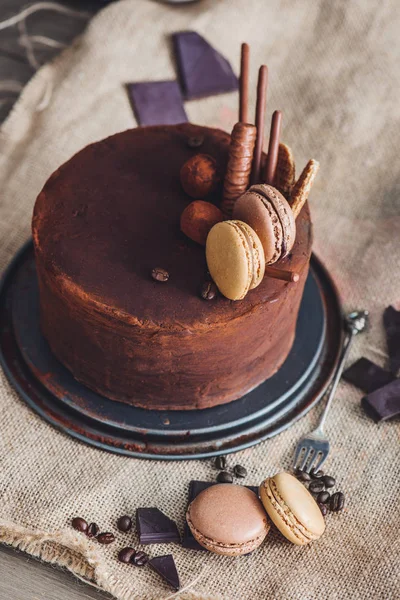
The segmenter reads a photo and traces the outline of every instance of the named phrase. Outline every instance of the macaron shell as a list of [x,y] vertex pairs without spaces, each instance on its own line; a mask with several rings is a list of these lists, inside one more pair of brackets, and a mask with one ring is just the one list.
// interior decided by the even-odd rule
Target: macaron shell
[[206,243],[206,258],[209,271],[211,276],[221,293],[226,297],[232,300],[239,300],[245,297],[252,283],[252,260],[245,235],[238,226],[231,221],[226,221],[217,224],[211,229],[208,235]]
[[259,184],[252,186],[251,190],[259,193],[265,197],[274,207],[282,225],[283,233],[282,250],[280,258],[284,258],[292,249],[296,238],[296,224],[293,212],[289,204],[282,194],[277,189],[270,185],[266,184]]
[[254,289],[260,284],[264,277],[265,271],[265,258],[262,244],[256,232],[248,225],[246,223],[239,220],[235,220],[234,223],[239,227],[246,237],[248,247],[250,248],[250,252],[252,256],[252,265],[253,269],[252,274],[252,281],[250,285],[250,289]]
[[260,497],[266,511],[277,527],[288,540],[297,545],[304,545],[319,538],[325,532],[325,520],[315,500],[305,487],[294,477],[287,473],[281,473],[266,480],[260,485]]
[[190,505],[187,514],[187,521],[194,536],[201,545],[214,552],[222,554],[236,555],[248,553],[259,546],[269,531],[269,526],[266,514],[261,503],[254,492],[243,486],[230,484],[217,484],[201,492]]
[[257,234],[262,243],[266,264],[272,264],[280,258],[282,250],[283,236],[283,230],[281,222],[273,206],[268,202],[264,196],[252,191],[248,191],[236,201],[233,211],[233,218],[240,220],[248,224]]

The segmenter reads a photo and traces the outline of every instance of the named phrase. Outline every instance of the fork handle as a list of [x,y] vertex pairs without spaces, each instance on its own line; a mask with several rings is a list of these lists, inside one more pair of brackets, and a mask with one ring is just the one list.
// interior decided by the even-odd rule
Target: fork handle
[[332,384],[325,407],[323,411],[318,425],[318,429],[323,430],[324,425],[336,391],[338,384],[340,380],[349,351],[354,337],[356,333],[353,329],[349,329],[347,335],[343,348],[341,357],[336,369]]

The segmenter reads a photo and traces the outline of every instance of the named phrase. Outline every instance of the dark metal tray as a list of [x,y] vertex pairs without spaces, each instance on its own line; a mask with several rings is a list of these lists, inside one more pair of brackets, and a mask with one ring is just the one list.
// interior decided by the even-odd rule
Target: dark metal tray
[[340,303],[335,287],[321,263],[313,256],[300,310],[294,345],[286,361],[278,373],[242,398],[226,405],[200,411],[153,411],[137,408],[110,400],[93,392],[75,380],[67,369],[61,365],[52,353],[39,328],[39,299],[32,244],[28,243],[17,254],[4,276],[0,290],[0,360],[8,377],[23,399],[47,421],[80,440],[113,452],[145,458],[169,459],[200,458],[240,450],[279,433],[307,412],[322,396],[328,386],[339,355],[342,341],[342,317]]

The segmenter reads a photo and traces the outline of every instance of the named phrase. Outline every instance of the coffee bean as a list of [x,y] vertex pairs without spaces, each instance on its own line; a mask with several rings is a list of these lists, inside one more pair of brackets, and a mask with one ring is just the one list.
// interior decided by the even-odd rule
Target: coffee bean
[[113,533],[109,532],[105,532],[97,535],[97,540],[100,544],[107,545],[112,543],[115,541],[115,537]]
[[322,480],[315,480],[311,482],[309,486],[309,491],[312,493],[317,494],[323,491],[324,489],[324,484]]
[[217,456],[215,460],[215,467],[219,470],[225,470],[227,465],[227,460],[225,456]]
[[345,501],[345,497],[343,493],[341,492],[336,492],[331,496],[330,501],[330,510],[334,512],[338,512],[342,510],[344,507]]
[[232,474],[227,471],[222,471],[218,474],[217,478],[217,482],[220,483],[231,483],[233,482],[233,478]]
[[313,479],[318,479],[323,477],[324,476],[324,472],[321,470],[316,471],[315,469],[311,469],[310,474]]
[[199,136],[195,136],[188,138],[187,143],[187,145],[191,148],[197,148],[201,146],[204,142],[204,136],[200,135]]
[[322,479],[326,488],[331,488],[335,486],[336,482],[334,478],[330,476],[326,475],[322,478]]
[[136,552],[134,548],[128,547],[121,549],[118,555],[118,559],[120,562],[128,564],[128,563],[132,562],[132,560]]
[[214,282],[210,281],[208,281],[203,283],[200,290],[200,296],[205,300],[214,300],[217,295],[218,291],[216,286]]
[[319,503],[318,505],[320,509],[323,516],[325,517],[327,515],[328,509],[325,503]]
[[132,521],[130,517],[126,515],[121,517],[120,517],[117,522],[117,526],[120,531],[125,532],[129,532],[132,527]]
[[95,523],[93,522],[89,524],[86,534],[90,538],[97,536],[99,532],[99,526]]
[[321,491],[318,495],[316,499],[319,504],[325,504],[329,502],[330,496],[329,492],[325,491]]
[[159,268],[158,267],[153,269],[151,273],[152,277],[155,281],[162,282],[167,282],[169,278],[169,274],[165,269]]
[[247,472],[246,468],[240,465],[236,465],[233,470],[236,477],[240,478],[244,478],[247,476]]
[[77,517],[72,520],[72,527],[76,530],[81,532],[86,533],[88,528],[88,524],[85,519],[78,517]]
[[130,562],[136,566],[141,567],[147,564],[148,560],[149,562],[149,556],[144,552],[140,551],[135,553]]
[[296,477],[301,481],[302,481],[306,482],[311,480],[311,475],[308,473],[299,469],[297,469],[296,472]]

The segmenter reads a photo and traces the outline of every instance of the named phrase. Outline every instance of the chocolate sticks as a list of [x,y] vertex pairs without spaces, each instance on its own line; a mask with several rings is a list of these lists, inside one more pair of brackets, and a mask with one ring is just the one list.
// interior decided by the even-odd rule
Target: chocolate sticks
[[248,123],[249,116],[248,115],[248,101],[249,79],[249,65],[250,49],[248,43],[243,43],[241,47],[241,57],[240,76],[239,99],[239,122]]
[[268,152],[264,175],[265,184],[274,185],[276,171],[278,160],[278,156],[282,116],[282,112],[278,110],[275,110],[272,116]]
[[299,274],[293,271],[275,267],[265,266],[265,275],[275,279],[279,279],[285,281],[296,283],[299,281]]
[[268,77],[268,69],[266,65],[262,65],[259,70],[257,90],[257,95],[255,119],[255,123],[257,130],[256,143],[255,147],[251,180],[252,184],[259,183],[260,179],[261,160],[262,154],[265,117]]

